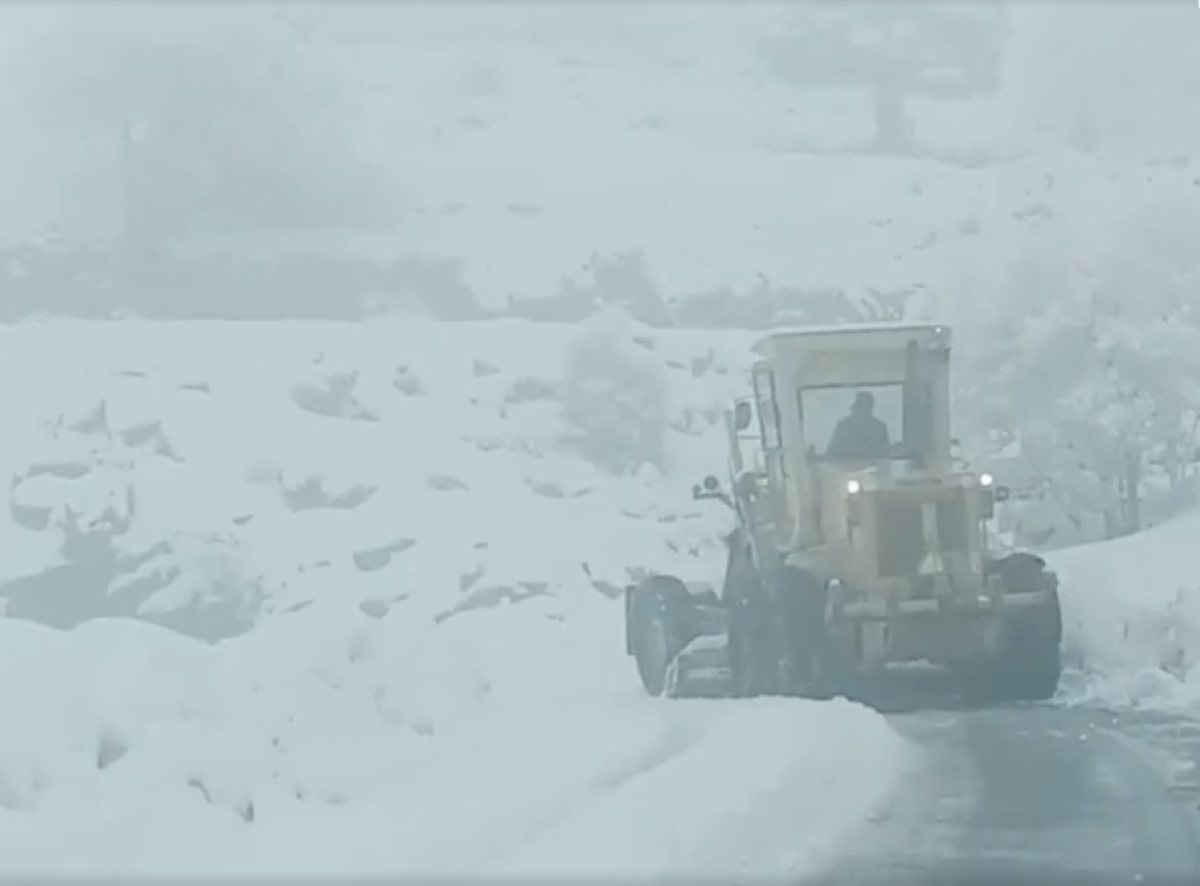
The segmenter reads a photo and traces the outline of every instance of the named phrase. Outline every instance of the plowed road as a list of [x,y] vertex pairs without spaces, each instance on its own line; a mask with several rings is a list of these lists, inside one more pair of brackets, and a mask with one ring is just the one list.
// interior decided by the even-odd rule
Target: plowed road
[[835,868],[811,882],[847,884],[936,884],[994,882],[1093,882],[1109,884],[1200,883],[1200,766],[1200,723],[1163,717],[1045,706],[1027,706],[984,710],[894,714],[894,725],[922,749],[918,762],[880,814],[849,838]]

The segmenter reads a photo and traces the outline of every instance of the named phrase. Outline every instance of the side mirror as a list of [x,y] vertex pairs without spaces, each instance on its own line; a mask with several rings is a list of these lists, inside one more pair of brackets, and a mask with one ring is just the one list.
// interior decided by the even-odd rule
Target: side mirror
[[993,492],[994,500],[997,502],[1004,502],[1009,500],[1011,496],[1011,491],[1009,487],[1005,486],[996,486]]
[[701,484],[697,484],[693,485],[692,490],[693,499],[700,500],[710,499],[720,497],[720,486],[719,482],[715,476],[711,475],[705,477]]
[[707,475],[703,481],[703,486],[704,490],[711,493],[719,490],[719,482],[716,477],[712,475]]
[[743,431],[750,427],[753,416],[753,412],[750,402],[746,400],[736,402],[734,414],[734,426],[736,431]]

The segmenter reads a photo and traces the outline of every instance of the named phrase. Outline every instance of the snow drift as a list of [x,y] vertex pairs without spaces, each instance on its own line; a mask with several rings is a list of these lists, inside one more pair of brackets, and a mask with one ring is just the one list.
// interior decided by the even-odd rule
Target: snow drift
[[1067,549],[1050,555],[1051,564],[1061,573],[1067,650],[1073,664],[1081,670],[1083,679],[1066,697],[1122,706],[1195,707],[1200,701],[1200,578],[1197,572],[1195,550],[1200,533],[1200,514],[1190,514],[1128,538]]

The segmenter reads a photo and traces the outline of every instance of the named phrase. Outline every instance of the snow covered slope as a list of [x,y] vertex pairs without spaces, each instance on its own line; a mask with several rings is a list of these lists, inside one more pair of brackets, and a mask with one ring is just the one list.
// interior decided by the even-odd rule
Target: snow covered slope
[[647,422],[661,422],[670,470],[611,477],[580,457],[563,397],[567,384],[622,385],[620,366],[599,365],[599,378],[567,379],[569,349],[589,331],[525,323],[438,325],[409,319],[368,325],[51,323],[2,330],[5,371],[0,386],[9,431],[0,444],[0,462],[13,476],[2,575],[14,579],[63,562],[67,548],[87,549],[80,536],[112,540],[117,576],[109,590],[119,595],[138,585],[149,609],[178,609],[220,584],[230,594],[254,592],[267,613],[281,613],[333,592],[350,605],[370,599],[379,609],[403,599],[409,613],[440,619],[522,595],[554,617],[561,591],[582,585],[599,604],[629,581],[631,567],[707,572],[711,521],[724,519],[719,507],[691,503],[687,490],[706,473],[725,470],[717,411],[743,383],[729,351],[744,359],[741,335],[624,335],[625,360],[663,382],[666,398]]
[[[952,302],[976,293],[987,299],[1017,260],[1049,245],[1095,263],[1122,238],[1120,223],[1148,203],[1188,200],[1196,187],[1194,166],[1107,159],[1057,150],[1031,127],[1011,87],[990,100],[910,102],[922,158],[887,158],[855,152],[869,142],[874,122],[865,90],[789,87],[767,73],[758,50],[763,39],[785,28],[786,8],[717,5],[616,12],[604,7],[557,16],[540,8],[443,16],[437,11],[398,14],[391,31],[331,15],[313,27],[353,99],[359,144],[376,146],[380,162],[402,181],[407,206],[402,248],[421,254],[462,258],[469,287],[488,306],[554,294],[564,278],[587,278],[593,256],[642,249],[651,273],[669,298],[729,289],[744,293],[765,278],[779,287],[844,290],[855,297],[904,290]],[[1019,78],[1021,43],[1015,41],[1012,84]]]
[[[727,516],[689,500],[690,483],[723,465],[715,411],[740,383],[738,335],[650,334],[606,319],[592,330],[512,323],[438,325],[405,319],[365,325],[52,322],[0,329],[0,396],[6,418],[0,461],[11,477],[1,562],[8,615],[0,629],[0,871],[196,871],[559,874],[787,873],[809,865],[888,790],[906,758],[906,747],[879,715],[850,703],[663,704],[642,697],[623,645],[617,590],[642,568],[668,568],[699,579],[720,565],[713,534]],[[640,420],[628,407],[658,409],[663,467],[615,477],[585,459],[579,436]],[[663,381],[664,399],[630,402],[628,366]],[[571,362],[588,335],[610,343],[620,366]],[[214,644],[125,616],[160,620]]]
[[[423,214],[407,239],[414,250],[427,255],[456,255],[455,244],[471,244],[464,257],[467,282],[485,305],[499,306],[508,298],[544,297],[557,291],[563,277],[588,281],[592,256],[642,249],[651,273],[668,298],[679,298],[731,288],[744,294],[763,278],[778,286],[812,290],[839,289],[864,299],[874,292],[911,291],[939,306],[977,293],[988,298],[1016,262],[1052,244],[1096,262],[1119,239],[1123,222],[1146,206],[1171,201],[1194,188],[1192,169],[1161,169],[1050,154],[980,170],[963,169],[935,162],[763,151],[695,150],[681,155],[672,144],[633,138],[608,150],[607,163],[621,170],[621,178],[579,177],[576,169],[498,148],[506,172],[500,176],[489,165],[486,180],[466,147],[439,144],[425,152],[410,151],[411,167],[425,170],[413,192]],[[556,156],[579,156],[585,136],[568,129],[558,131]],[[492,230],[506,230],[504,239],[487,236]]]
[[1070,696],[1121,705],[1196,707],[1200,702],[1200,575],[1197,565],[1197,542],[1200,538],[1200,514],[1192,513],[1142,533],[1119,540],[1077,547],[1054,553],[1049,557],[1062,580],[1067,645],[1074,662],[1082,668],[1085,680]]

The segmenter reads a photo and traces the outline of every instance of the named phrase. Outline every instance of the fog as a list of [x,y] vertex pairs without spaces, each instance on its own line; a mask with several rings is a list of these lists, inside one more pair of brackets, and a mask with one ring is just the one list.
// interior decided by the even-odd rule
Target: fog
[[[1146,157],[1186,154],[1200,124],[1192,111],[1198,74],[1190,8],[1181,4],[935,5],[532,4],[175,4],[6,5],[1,53],[6,74],[0,105],[5,127],[0,234],[9,242],[54,234],[97,241],[125,237],[176,240],[241,237],[381,235],[422,225],[411,193],[451,192],[480,165],[503,177],[509,168],[571,163],[581,175],[612,180],[610,196],[637,213],[636,195],[619,193],[627,174],[604,147],[650,128],[662,143],[639,175],[688,152],[844,150],[876,149],[893,156],[964,153],[997,158],[1063,148]],[[587,130],[593,154],[582,153],[563,130]],[[429,151],[449,142],[454,155],[434,170]],[[569,142],[575,149],[569,159],[554,149]]]

